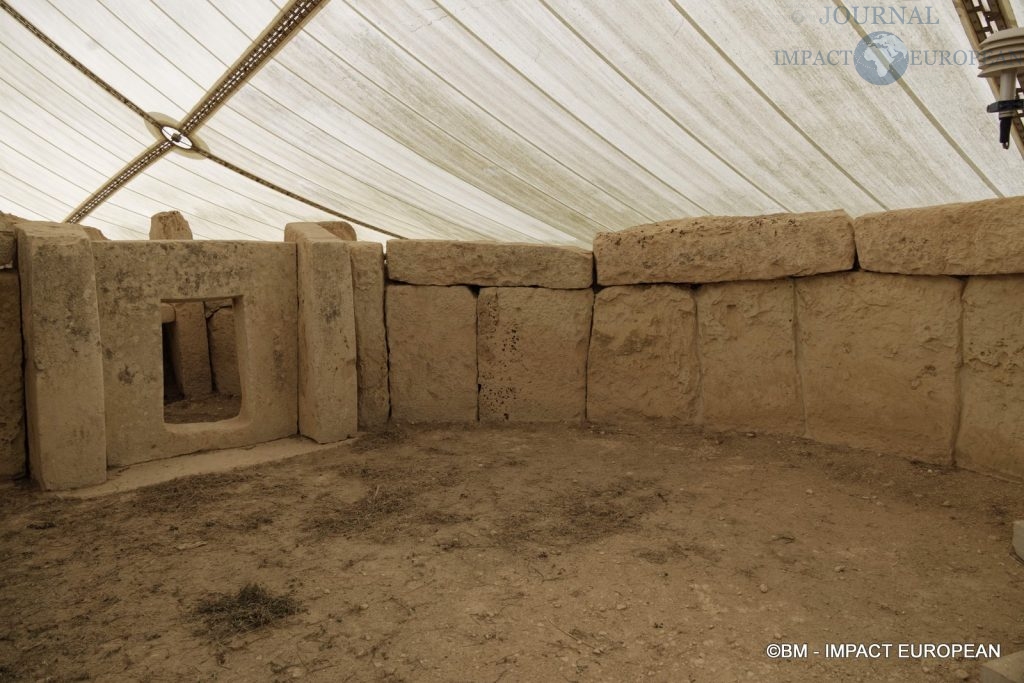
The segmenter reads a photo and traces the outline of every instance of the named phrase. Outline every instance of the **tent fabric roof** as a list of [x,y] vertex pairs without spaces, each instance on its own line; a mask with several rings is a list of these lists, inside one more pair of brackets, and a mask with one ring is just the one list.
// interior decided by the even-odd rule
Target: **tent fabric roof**
[[[671,218],[705,214],[736,215],[843,208],[852,213],[1024,194],[1021,154],[997,145],[995,119],[984,107],[995,98],[972,64],[929,64],[927,55],[973,49],[952,1],[928,4],[930,24],[823,24],[825,4],[796,0],[718,2],[578,0],[294,0],[0,0],[0,210],[30,218],[64,221],[148,149],[161,143],[170,148],[100,201],[81,220],[114,238],[145,239],[152,213],[181,209],[199,238],[280,240],[285,222],[336,219],[340,214],[401,237],[587,243],[596,232]],[[858,41],[874,30],[889,30],[925,57],[893,85],[873,85],[859,75],[851,58]],[[182,153],[159,137],[152,122],[182,122],[219,87],[227,97],[192,131],[206,156]],[[237,83],[226,79],[241,57],[279,39],[265,63]],[[784,64],[794,51],[844,51],[837,66]],[[363,239],[388,238],[369,227],[356,227]],[[1015,16],[1022,0],[1006,7]]]

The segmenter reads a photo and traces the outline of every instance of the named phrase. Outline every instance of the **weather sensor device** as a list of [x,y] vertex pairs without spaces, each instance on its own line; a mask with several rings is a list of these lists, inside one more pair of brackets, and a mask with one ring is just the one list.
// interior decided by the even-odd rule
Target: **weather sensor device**
[[1010,132],[1014,118],[1019,118],[1024,110],[1024,100],[1017,98],[1018,73],[1024,73],[1024,28],[1012,28],[993,33],[980,44],[979,59],[979,77],[992,79],[998,83],[999,99],[987,107],[988,112],[998,114],[1000,123],[1000,141],[1004,149],[1008,149],[1010,142]]

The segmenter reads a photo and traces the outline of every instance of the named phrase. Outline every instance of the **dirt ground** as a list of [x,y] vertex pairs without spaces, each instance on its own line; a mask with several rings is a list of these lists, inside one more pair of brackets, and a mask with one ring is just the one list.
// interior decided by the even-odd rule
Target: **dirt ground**
[[763,435],[711,435],[661,428],[626,430],[556,427],[408,429],[367,436],[325,451],[226,474],[199,476],[97,500],[61,500],[22,488],[0,488],[0,680],[205,681],[742,681],[978,681],[979,662],[948,660],[769,659],[764,652],[770,642],[808,644],[810,653],[828,643],[997,643],[1005,655],[1024,648],[1024,568],[1010,554],[1011,520],[1024,517],[1023,485],[887,457]]
[[166,423],[176,424],[220,421],[235,417],[239,414],[241,405],[241,397],[225,394],[215,393],[200,398],[192,399],[179,399],[165,403],[164,410],[164,418]]

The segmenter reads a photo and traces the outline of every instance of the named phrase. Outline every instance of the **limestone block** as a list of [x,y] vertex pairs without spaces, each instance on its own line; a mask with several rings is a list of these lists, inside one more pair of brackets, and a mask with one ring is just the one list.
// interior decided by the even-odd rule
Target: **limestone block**
[[950,463],[954,430],[957,419],[957,372],[958,368],[961,282],[949,277],[908,277],[857,272],[797,280],[798,361],[805,406],[807,435],[815,440],[904,455],[935,463]]
[[536,286],[555,289],[575,289],[591,287],[593,280],[593,258],[591,252],[575,247],[532,244],[433,240],[389,240],[387,250],[388,276],[391,280],[420,285],[452,285],[459,284],[483,286]]
[[91,240],[105,241],[109,239],[98,229],[96,228],[85,226],[81,226]]
[[356,241],[357,239],[354,229],[348,222],[342,221],[326,221],[322,222],[296,222],[286,224],[284,236],[285,241],[294,242],[296,239],[295,235],[302,231],[317,230],[323,230],[337,239],[345,241]]
[[299,372],[298,404],[300,433],[321,443],[340,441],[358,432],[358,400],[353,283],[348,244],[316,225],[294,228],[285,235],[295,242],[297,247]]
[[1024,273],[1024,196],[892,211],[861,216],[854,222],[859,265],[865,270],[893,273],[935,275],[973,275]]
[[476,297],[468,287],[443,287],[400,285],[387,285],[386,290],[386,315],[390,370],[389,376],[392,418],[400,422],[473,422],[477,416],[477,394]]
[[478,302],[479,411],[481,421],[543,422],[548,421],[582,421],[586,413],[586,370],[594,297],[592,290],[562,290],[538,288],[501,288],[482,288]]
[[1015,653],[982,663],[980,675],[980,683],[1024,683],[1024,651]]
[[693,296],[690,288],[673,285],[608,286],[596,295],[588,364],[587,417],[592,422],[615,422],[640,418],[660,418],[692,423],[698,422],[700,373],[696,334],[696,315]]
[[177,210],[158,213],[151,217],[150,240],[193,240],[193,234],[186,219]]
[[224,307],[215,311],[208,319],[208,335],[211,360],[211,371],[214,389],[219,393],[240,397],[242,393],[237,350],[237,333],[233,307]]
[[[181,302],[172,304],[174,315],[170,330],[170,358],[182,393],[186,399],[193,399],[208,395],[212,392],[212,381],[205,309],[202,302]],[[163,306],[161,303],[161,321],[164,317]]]
[[1022,560],[1024,560],[1024,520],[1018,520],[1014,522],[1013,529],[1013,538],[1012,542],[1015,554]]
[[611,233],[599,233],[594,239],[594,254],[599,285],[611,285],[666,282],[671,283],[702,283],[741,280],[763,280],[848,270],[853,266],[855,253],[852,220],[843,210],[800,214],[780,214],[750,217],[701,217],[661,222]]
[[44,489],[68,489],[105,482],[107,465],[104,403],[104,376],[93,259],[90,250],[90,242],[84,230],[76,226],[41,223],[21,223],[18,228],[18,254],[22,301],[25,362],[25,392],[30,470],[32,478]]
[[175,308],[171,304],[161,303],[160,307],[161,317],[161,322],[164,324],[174,322],[176,315]]
[[[122,465],[203,450],[227,448],[260,443],[297,433],[297,318],[296,259],[295,244],[253,242],[168,241],[124,241],[92,242],[101,326],[109,463]],[[165,300],[233,299],[242,399],[239,415],[217,423],[164,424],[160,301]]]
[[21,307],[18,273],[14,271],[0,271],[0,478],[5,479],[24,475],[26,460]]
[[384,266],[383,245],[372,242],[349,242],[354,296],[359,404],[359,425],[361,429],[376,429],[384,426],[388,421],[390,410],[390,401],[388,387],[388,358],[384,311]]
[[800,435],[804,432],[803,411],[796,365],[796,345],[794,333],[794,285],[791,279],[713,284],[701,287],[697,296],[704,424],[717,429],[752,429]]
[[326,230],[337,238],[346,241],[357,241],[357,236],[352,225],[345,221],[323,221],[318,223],[319,226]]
[[964,291],[962,394],[961,422],[957,440],[956,457],[957,464],[968,469],[1010,476],[1024,479],[1024,307],[1024,276],[971,277]]
[[24,220],[12,215],[0,212],[0,269],[17,268],[17,237],[15,225]]

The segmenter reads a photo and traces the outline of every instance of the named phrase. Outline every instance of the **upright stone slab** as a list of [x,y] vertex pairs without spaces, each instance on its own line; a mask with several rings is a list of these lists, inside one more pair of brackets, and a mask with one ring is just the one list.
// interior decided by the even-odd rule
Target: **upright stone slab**
[[512,287],[519,286],[535,286],[556,289],[576,289],[589,288],[593,281],[593,260],[591,252],[576,247],[512,243],[431,240],[390,240],[388,244],[387,265],[389,278],[394,281],[423,285],[466,285]]
[[15,224],[26,221],[13,215],[0,212],[0,270],[16,268],[17,259],[17,237]]
[[[174,320],[171,324],[169,339],[169,354],[180,389],[185,399],[196,399],[209,395],[213,390],[210,354],[204,302],[176,302],[171,304],[175,310]],[[193,240],[193,235],[186,220],[177,210],[155,214],[151,219],[150,240]],[[90,238],[104,240],[101,234],[98,238],[90,232]]]
[[236,341],[238,337],[233,306],[219,308],[210,313],[207,322],[208,335],[211,358],[211,373],[215,390],[219,393],[231,396],[241,396],[242,391],[241,387],[240,372]]
[[959,357],[961,283],[957,279],[940,277],[906,277],[858,272],[797,280],[798,359],[805,406],[807,435],[814,440],[904,455],[935,463],[950,464],[957,413],[957,372]]
[[610,286],[597,293],[595,304],[587,374],[587,418],[594,422],[613,422],[641,418],[670,419],[692,424],[699,422],[699,399],[700,371],[696,339],[696,316],[693,295],[689,288],[672,285]]
[[392,418],[399,422],[471,422],[477,419],[477,398],[476,297],[468,287],[456,286],[448,287],[399,285],[389,284],[386,289],[386,315],[390,370],[389,376]]
[[83,226],[83,229],[91,240],[96,241],[106,241],[109,239],[102,232],[102,231],[96,228],[85,226]]
[[697,294],[704,424],[717,429],[753,429],[800,435],[804,432],[803,411],[796,365],[796,345],[794,333],[794,285],[792,279],[714,284],[701,287]]
[[180,212],[176,211],[160,212],[151,217],[151,225],[149,237],[152,240],[193,240],[193,234],[187,221]]
[[298,377],[299,421],[300,433],[321,443],[340,441],[358,432],[358,399],[356,357],[356,338],[349,245],[320,227],[306,225],[297,227],[289,226],[285,239],[295,242],[297,250],[299,373]]
[[21,307],[18,271],[4,270],[0,272],[0,480],[24,475],[26,462],[22,335]]
[[390,412],[390,401],[388,387],[388,361],[386,332],[384,318],[384,264],[383,245],[373,242],[349,242],[354,295],[359,403],[359,428],[369,430],[378,429],[387,424]]
[[956,449],[956,464],[968,469],[1024,479],[1024,276],[970,277],[964,292],[962,394],[961,420]]
[[187,398],[192,399],[209,395],[212,391],[211,367],[205,310],[203,302],[179,302],[172,304],[174,315],[170,330],[170,355],[173,367],[183,395]]
[[619,285],[643,283],[702,283],[745,280],[764,280],[848,270],[853,267],[855,252],[852,221],[844,211],[798,214],[780,214],[750,217],[699,217],[651,224],[611,233],[600,233],[595,237],[594,246],[598,283],[602,285]]
[[562,290],[514,287],[481,289],[478,302],[479,407],[481,421],[543,422],[548,421],[582,421],[586,412],[586,370],[594,297],[592,290]]
[[871,271],[920,275],[979,275],[1024,273],[1024,197],[1011,197],[973,202],[891,211],[860,216],[854,224],[860,268]]
[[30,471],[32,477],[42,489],[69,489],[101,483],[106,479],[106,445],[103,368],[94,266],[89,239],[84,230],[75,226],[44,223],[23,223],[18,228],[18,255],[22,302],[23,333],[25,342],[25,385]]

